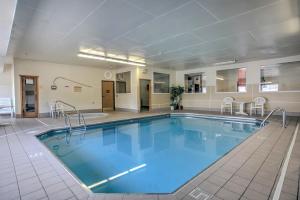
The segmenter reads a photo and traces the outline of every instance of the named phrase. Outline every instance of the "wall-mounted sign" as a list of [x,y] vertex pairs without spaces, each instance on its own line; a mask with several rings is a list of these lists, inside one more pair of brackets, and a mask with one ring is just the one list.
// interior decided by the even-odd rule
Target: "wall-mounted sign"
[[82,87],[80,86],[74,86],[73,89],[74,92],[81,92],[82,91]]
[[57,86],[55,85],[51,85],[51,90],[57,90]]

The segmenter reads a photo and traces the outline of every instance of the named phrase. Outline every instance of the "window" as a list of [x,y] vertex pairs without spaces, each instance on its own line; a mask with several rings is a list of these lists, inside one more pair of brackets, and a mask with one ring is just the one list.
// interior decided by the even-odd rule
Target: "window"
[[116,93],[130,93],[131,91],[131,72],[124,72],[122,73],[117,73],[116,76]]
[[184,76],[185,82],[185,93],[206,93],[206,75],[205,77],[204,73],[196,73],[192,74],[185,74],[185,78]]
[[170,79],[170,75],[168,74],[154,72],[153,74],[154,84],[154,93],[169,93],[169,87]]
[[217,85],[217,92],[246,92],[246,68],[238,68],[240,69],[235,69],[221,70],[217,71],[216,83]]
[[262,66],[260,70],[261,73],[260,78],[260,91],[265,92],[287,91],[300,91],[300,61],[295,62],[284,63],[268,66]]

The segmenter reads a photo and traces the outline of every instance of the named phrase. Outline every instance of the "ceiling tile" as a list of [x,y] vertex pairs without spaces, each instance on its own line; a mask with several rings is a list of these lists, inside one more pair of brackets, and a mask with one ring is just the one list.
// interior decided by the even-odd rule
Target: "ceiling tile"
[[144,48],[146,53],[148,56],[160,54],[179,49],[192,45],[197,44],[202,42],[200,39],[191,34],[187,33],[185,34],[180,35],[173,37],[171,37],[159,42],[148,46]]
[[198,27],[203,26],[215,22],[214,17],[209,14],[196,3],[191,1],[190,3],[186,4],[180,8],[162,17],[157,18],[141,26],[127,35],[127,37],[143,43],[150,44],[161,40],[162,39],[183,33],[194,29]]
[[193,32],[203,40],[208,41],[216,40],[218,38],[225,37],[229,35],[235,35],[253,29],[255,29],[270,25],[279,23],[287,20],[293,18],[299,18],[299,5],[297,4],[297,0],[287,0],[283,1],[279,1],[278,3],[262,8],[256,10],[230,19],[226,20],[204,27],[198,29]]
[[230,17],[243,13],[248,12],[252,10],[275,2],[279,0],[197,0],[197,1],[211,12],[220,19],[224,19]]
[[153,18],[149,15],[143,12],[122,0],[111,0],[105,2],[101,8],[96,11],[83,23],[74,31],[74,35],[78,34],[90,36],[97,37],[101,38],[107,41],[111,40],[144,23]]
[[167,12],[168,12],[190,1],[191,0],[126,0],[132,3],[138,7],[157,16],[164,14]]
[[[42,13],[49,18],[43,20],[47,25],[48,27],[60,32],[66,33],[72,30],[73,27],[79,23],[99,5],[105,0],[85,0],[83,5],[82,0],[52,0],[50,1],[46,0],[40,1],[33,3],[27,0],[25,2],[24,0],[20,2],[20,5],[25,5],[34,9],[38,13]],[[32,19],[33,21],[41,18],[34,16]]]
[[[103,62],[86,59],[78,59],[77,52],[82,48],[92,48],[129,56],[134,55],[146,58],[146,62],[156,67],[181,69],[194,68],[217,62],[236,58],[240,61],[247,61],[300,54],[299,0],[252,0],[171,0],[88,0],[84,1],[80,0],[19,0],[17,6],[9,48],[11,56],[71,64],[98,66]],[[120,67],[117,65],[104,65],[108,67]]]
[[259,29],[252,30],[250,31],[253,35],[259,45],[263,46],[275,47],[278,46],[284,46],[291,45],[299,43],[300,45],[300,22],[299,18],[292,18],[292,19],[285,21],[281,23],[269,26],[266,26]]

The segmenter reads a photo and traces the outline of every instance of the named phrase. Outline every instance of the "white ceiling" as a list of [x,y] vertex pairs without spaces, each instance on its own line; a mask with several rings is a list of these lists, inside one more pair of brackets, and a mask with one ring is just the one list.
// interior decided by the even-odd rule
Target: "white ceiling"
[[16,57],[62,63],[98,66],[104,64],[103,62],[78,58],[76,55],[80,48],[90,48],[127,56],[139,56],[145,58],[148,65],[165,68],[187,69],[199,67],[236,58],[239,62],[278,57],[300,54],[300,0],[42,0],[18,0],[11,40],[8,53]]
[[0,45],[0,58],[6,56],[10,39],[14,16],[16,5],[16,0],[0,0]]

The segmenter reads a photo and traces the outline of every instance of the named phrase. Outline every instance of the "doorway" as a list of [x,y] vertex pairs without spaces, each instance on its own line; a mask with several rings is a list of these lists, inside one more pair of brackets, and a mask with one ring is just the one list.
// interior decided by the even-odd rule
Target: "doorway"
[[38,92],[38,77],[36,76],[21,76],[21,101],[22,101],[21,105],[22,113],[22,117],[27,118],[34,118],[38,117],[38,109],[39,105]]
[[140,110],[141,112],[145,111],[149,111],[151,106],[151,80],[145,79],[140,79],[140,84],[139,82],[140,88]]
[[114,81],[102,81],[102,111],[104,112],[106,110],[115,110],[115,96],[114,85]]

